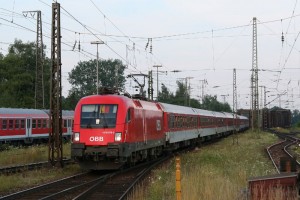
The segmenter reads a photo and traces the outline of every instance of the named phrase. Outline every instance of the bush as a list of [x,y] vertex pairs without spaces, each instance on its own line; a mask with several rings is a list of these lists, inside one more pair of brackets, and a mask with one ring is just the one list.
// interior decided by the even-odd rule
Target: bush
[[3,151],[11,149],[10,148],[9,144],[0,144],[0,151]]

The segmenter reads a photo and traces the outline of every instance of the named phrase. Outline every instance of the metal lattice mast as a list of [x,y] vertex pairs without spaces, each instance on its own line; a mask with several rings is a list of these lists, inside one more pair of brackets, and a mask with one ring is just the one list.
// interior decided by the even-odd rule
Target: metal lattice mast
[[187,80],[188,82],[188,77],[186,77],[185,80],[185,93],[184,106],[187,106],[188,92],[188,87]]
[[[193,77],[186,77],[186,88],[187,92],[186,95],[186,99],[188,103],[188,106],[190,106],[190,102],[191,98],[190,99],[191,92],[190,79],[193,79]],[[188,80],[188,84],[187,82]]]
[[115,67],[115,86],[117,93],[119,91],[118,86],[119,88],[118,84],[119,80],[118,82],[118,78],[119,74],[118,73],[119,67],[118,63]]
[[235,121],[234,126],[236,129],[236,124],[237,114],[236,116],[237,110],[237,92],[236,77],[236,70],[234,67],[233,72],[233,106],[234,120],[235,118],[234,123]]
[[207,80],[205,79],[201,80],[199,80],[201,87],[202,92],[201,90],[202,93],[201,94],[201,103],[203,103],[204,95],[204,85],[207,84]]
[[267,104],[266,99],[266,95],[267,91],[266,90],[266,86],[263,86],[264,92],[264,102],[263,107],[264,105],[263,114],[263,123],[264,123],[263,128],[265,131],[268,127],[268,110],[266,104]]
[[151,100],[153,100],[153,80],[152,73],[153,75],[152,70],[150,70],[149,73],[148,78],[149,76],[148,81],[148,98]]
[[49,161],[53,166],[59,163],[63,168],[63,159],[62,136],[62,110],[61,81],[61,42],[60,19],[60,3],[52,3],[52,19],[51,42],[51,59],[52,63],[51,74],[50,105],[50,128],[51,132],[49,134]]
[[45,108],[44,97],[44,87],[43,68],[43,49],[42,30],[42,26],[41,11],[37,11],[37,30],[36,49],[36,77],[35,96],[35,108]]
[[234,67],[233,72],[233,121],[234,131],[233,144],[236,143],[238,143],[238,139],[236,134],[237,128],[237,119],[238,121],[237,116],[237,93],[236,76],[236,70]]
[[254,127],[253,124],[253,120],[254,119],[253,115],[254,117],[253,112],[254,114],[253,109],[253,104],[254,100],[253,89],[254,88],[253,83],[253,77],[254,71],[252,68],[251,73],[252,71],[250,81],[251,82],[250,91],[250,102],[251,118],[251,126],[252,132]]
[[23,13],[27,18],[27,14],[30,13],[32,17],[36,12],[37,14],[37,25],[36,34],[37,32],[36,39],[36,69],[35,88],[35,108],[39,109],[45,107],[44,94],[44,79],[43,74],[44,76],[43,63],[43,57],[44,59],[43,52],[43,45],[42,30],[42,26],[41,11],[24,11]]
[[254,130],[259,128],[259,102],[258,83],[258,71],[257,52],[257,28],[256,17],[254,17],[253,20],[253,40],[252,59],[252,75],[251,80],[252,78],[252,85],[251,83],[252,89],[252,122]]

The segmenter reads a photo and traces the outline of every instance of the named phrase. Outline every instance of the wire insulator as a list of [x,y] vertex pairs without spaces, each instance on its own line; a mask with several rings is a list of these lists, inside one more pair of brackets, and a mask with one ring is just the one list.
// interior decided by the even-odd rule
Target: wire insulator
[[145,50],[147,50],[149,43],[149,37],[146,45]]

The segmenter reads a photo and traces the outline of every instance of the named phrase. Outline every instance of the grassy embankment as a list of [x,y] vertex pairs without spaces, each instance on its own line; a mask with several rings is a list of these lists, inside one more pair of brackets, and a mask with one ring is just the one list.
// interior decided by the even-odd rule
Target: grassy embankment
[[[0,167],[21,164],[33,163],[38,162],[47,161],[48,159],[48,147],[47,143],[42,145],[37,145],[25,147],[17,148],[19,147],[9,147],[9,149],[4,151],[0,151]],[[70,143],[67,143],[63,144],[63,154],[65,158],[70,158],[70,151],[71,145]]]
[[[38,170],[31,171],[10,175],[0,175],[0,195],[26,188],[35,186],[40,184],[46,182],[60,178],[65,177],[81,172],[81,171],[78,165],[70,165],[72,166],[67,166],[62,169],[60,168],[53,168]],[[46,161],[48,160],[48,145],[41,145],[39,146],[32,146],[25,148],[10,148],[9,150],[0,152],[0,167],[21,164],[37,162]],[[63,144],[63,149],[64,157],[70,158],[70,144]]]
[[[182,199],[195,200],[201,199],[226,200],[239,199],[242,192],[247,186],[247,178],[272,174],[277,174],[265,151],[265,147],[274,143],[278,140],[273,134],[261,132],[260,134],[248,132],[238,135],[238,145],[233,145],[233,136],[228,137],[214,144],[200,148],[192,152],[180,156],[181,162],[181,179]],[[136,187],[130,199],[148,199],[152,200],[169,199],[176,199],[175,178],[175,158],[171,162],[154,171],[148,180]]]

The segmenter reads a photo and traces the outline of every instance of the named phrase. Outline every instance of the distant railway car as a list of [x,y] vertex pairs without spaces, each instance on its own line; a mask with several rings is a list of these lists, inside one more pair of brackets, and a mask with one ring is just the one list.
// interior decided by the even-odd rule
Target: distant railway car
[[[264,129],[278,127],[287,128],[291,126],[291,111],[287,109],[276,108],[270,109],[264,108],[260,110],[260,126]],[[251,110],[247,109],[240,109],[239,111],[238,109],[238,114],[247,117],[249,120],[251,126],[251,121],[252,115]]]
[[284,173],[280,173],[280,174],[257,177],[250,178],[248,181],[249,195],[249,199],[261,200],[266,199],[299,199],[299,173],[296,173],[286,172]]
[[180,147],[197,143],[203,140],[221,136],[231,133],[235,128],[238,130],[246,129],[248,122],[246,117],[238,116],[236,127],[233,126],[233,115],[229,113],[215,112],[187,107],[156,102],[152,102],[129,98],[124,96],[111,95],[95,95],[82,98],[77,104],[74,115],[74,125],[71,150],[71,155],[83,168],[96,170],[107,169],[116,169],[121,167],[126,164],[132,164],[146,159],[153,158],[161,155],[163,151],[176,149]]
[[[29,144],[35,142],[40,142],[43,140],[47,140],[49,135],[49,114],[48,116],[49,111],[44,110],[32,109],[7,108],[6,108],[0,108],[0,143],[24,143]],[[72,133],[73,111],[63,111],[63,137],[67,139],[71,137]]]
[[269,117],[268,121],[270,125],[270,127],[281,127],[286,128],[291,127],[291,111],[286,109],[272,109],[270,110],[269,111]]

